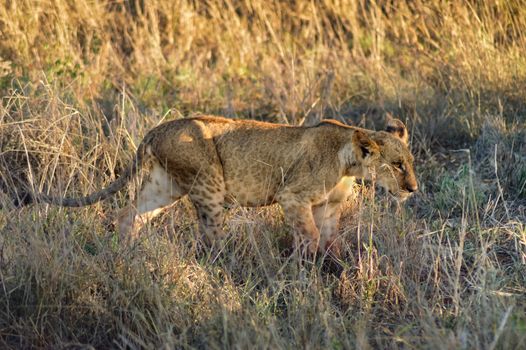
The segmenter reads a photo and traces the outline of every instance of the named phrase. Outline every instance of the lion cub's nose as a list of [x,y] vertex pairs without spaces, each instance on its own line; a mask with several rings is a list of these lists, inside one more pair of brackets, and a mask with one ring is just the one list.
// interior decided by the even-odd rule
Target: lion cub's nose
[[418,187],[416,183],[414,184],[408,184],[407,187],[407,191],[411,193],[416,192],[418,189]]

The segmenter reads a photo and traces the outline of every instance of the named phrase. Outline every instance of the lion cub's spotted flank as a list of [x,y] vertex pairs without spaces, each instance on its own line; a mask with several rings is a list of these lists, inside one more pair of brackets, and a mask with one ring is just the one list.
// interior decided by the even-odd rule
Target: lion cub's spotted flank
[[300,127],[245,120],[235,120],[211,116],[201,116],[165,122],[150,131],[139,146],[135,160],[123,175],[107,188],[83,198],[57,198],[41,195],[35,196],[38,200],[64,206],[84,206],[105,199],[124,187],[141,167],[149,167],[149,173],[134,203],[122,210],[118,217],[118,226],[122,236],[135,236],[141,225],[183,196],[188,195],[196,209],[201,233],[208,239],[215,239],[223,236],[224,207],[230,204],[245,206],[263,206],[278,203],[282,206],[286,219],[308,243],[310,252],[330,250],[338,254],[339,248],[336,239],[342,202],[352,193],[356,178],[374,179],[402,201],[418,188],[413,168],[413,158],[407,146],[408,136],[406,126],[397,119],[389,119],[386,131],[373,131],[344,125],[335,121],[327,120],[314,127]]

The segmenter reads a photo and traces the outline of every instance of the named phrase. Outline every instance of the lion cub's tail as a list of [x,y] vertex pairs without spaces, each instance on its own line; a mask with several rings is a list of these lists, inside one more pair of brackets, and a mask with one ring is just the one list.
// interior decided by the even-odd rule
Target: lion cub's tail
[[108,187],[84,197],[73,198],[63,197],[54,197],[42,193],[34,194],[31,199],[31,202],[40,202],[67,207],[78,207],[87,206],[93,204],[110,197],[119,191],[129,182],[131,178],[135,176],[143,164],[146,155],[144,143],[141,143],[138,148],[136,155],[133,161],[119,178],[113,182]]

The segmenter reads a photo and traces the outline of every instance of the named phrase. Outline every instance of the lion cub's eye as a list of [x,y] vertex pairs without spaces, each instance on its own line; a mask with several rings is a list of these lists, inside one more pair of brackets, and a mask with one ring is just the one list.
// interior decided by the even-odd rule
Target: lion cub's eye
[[391,164],[397,169],[400,170],[404,171],[402,170],[404,170],[402,162],[398,161]]

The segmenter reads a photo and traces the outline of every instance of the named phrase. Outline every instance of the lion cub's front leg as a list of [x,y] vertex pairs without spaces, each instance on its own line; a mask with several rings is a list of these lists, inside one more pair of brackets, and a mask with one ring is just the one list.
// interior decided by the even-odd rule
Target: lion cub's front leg
[[278,200],[279,204],[282,206],[286,221],[303,237],[295,237],[306,240],[307,247],[310,254],[315,254],[318,248],[320,236],[320,232],[316,226],[312,212],[312,206],[310,202],[307,202],[295,196],[289,195],[290,196],[282,195]]
[[315,221],[320,233],[320,250],[324,252],[330,251],[335,257],[340,257],[341,253],[341,244],[337,239],[339,224],[341,213],[341,202],[324,202],[324,203],[314,206],[312,210]]
[[320,250],[324,252],[329,250],[335,257],[340,257],[341,253],[341,241],[338,237],[339,222],[340,220],[342,209],[342,204],[349,198],[354,196],[355,198],[358,189],[354,177],[343,177],[340,181],[330,192],[326,200],[319,204],[313,206],[313,215],[317,226],[320,232]]

